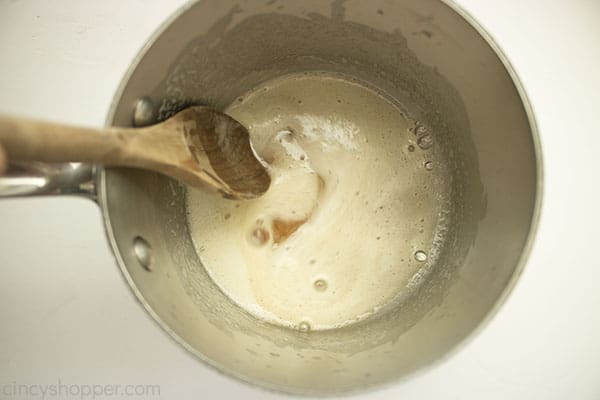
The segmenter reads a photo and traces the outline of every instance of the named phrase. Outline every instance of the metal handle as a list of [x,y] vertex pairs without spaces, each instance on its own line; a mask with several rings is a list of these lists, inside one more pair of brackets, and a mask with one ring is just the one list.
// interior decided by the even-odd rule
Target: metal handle
[[6,174],[0,177],[0,197],[16,197],[42,195],[74,194],[96,200],[96,192],[94,180],[95,172],[95,165],[80,163],[62,163],[58,164],[33,162],[25,163],[11,163]]

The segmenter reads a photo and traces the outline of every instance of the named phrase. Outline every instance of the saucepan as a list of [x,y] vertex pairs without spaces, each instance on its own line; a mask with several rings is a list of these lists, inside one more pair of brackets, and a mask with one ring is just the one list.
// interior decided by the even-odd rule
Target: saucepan
[[[258,386],[293,393],[330,393],[356,390],[399,380],[447,356],[485,323],[506,298],[524,266],[537,224],[541,195],[541,157],[532,111],[513,69],[487,33],[453,2],[436,0],[308,0],[298,1],[258,0],[205,0],[186,5],[159,28],[134,61],[115,95],[106,123],[115,126],[141,126],[155,123],[194,103],[226,111],[254,89],[287,76],[331,74],[375,88],[417,123],[398,133],[406,142],[397,161],[403,167],[412,156],[415,165],[424,167],[418,174],[436,176],[419,196],[410,194],[398,206],[415,212],[415,218],[437,221],[430,238],[414,227],[414,237],[387,237],[382,252],[407,249],[406,266],[421,265],[397,300],[363,318],[328,329],[300,321],[294,327],[264,319],[230,296],[207,269],[202,255],[203,243],[193,240],[193,230],[203,229],[202,224],[190,227],[191,210],[186,186],[158,174],[142,170],[73,164],[57,165],[25,164],[1,179],[3,196],[56,193],[85,195],[95,200],[101,209],[109,242],[125,279],[147,313],[180,344],[204,362],[232,376]],[[381,272],[379,256],[361,268]],[[384,169],[368,171],[375,179]],[[315,289],[325,290],[325,281],[319,281]],[[323,240],[323,246],[333,246],[336,241]],[[323,302],[322,309],[338,304]],[[365,293],[348,294],[359,299]]]

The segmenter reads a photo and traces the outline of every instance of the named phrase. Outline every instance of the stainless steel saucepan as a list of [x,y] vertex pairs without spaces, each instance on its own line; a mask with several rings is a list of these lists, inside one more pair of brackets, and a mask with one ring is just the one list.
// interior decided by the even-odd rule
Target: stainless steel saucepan
[[327,393],[359,389],[396,380],[444,357],[492,315],[512,288],[524,265],[537,222],[541,195],[541,159],[532,112],[513,70],[489,36],[453,2],[435,0],[347,0],[260,1],[208,0],[186,5],[156,32],[135,60],[115,96],[106,124],[119,126],[146,125],[166,118],[189,104],[204,104],[225,110],[240,95],[270,79],[293,73],[327,71],[353,77],[381,89],[428,124],[435,138],[435,151],[450,161],[451,192],[450,227],[434,265],[413,294],[394,307],[365,320],[339,329],[305,332],[269,324],[253,317],[229,299],[212,281],[201,262],[190,237],[185,202],[186,187],[155,173],[130,169],[107,169],[79,164],[57,165],[28,164],[0,180],[2,196],[72,192],[92,197],[101,208],[110,244],[125,278],[144,308],[169,335],[200,359],[226,373],[256,385],[294,393]]

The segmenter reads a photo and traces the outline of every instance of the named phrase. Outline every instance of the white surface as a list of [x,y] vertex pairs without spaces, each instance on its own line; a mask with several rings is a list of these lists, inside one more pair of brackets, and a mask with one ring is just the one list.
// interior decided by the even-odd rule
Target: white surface
[[[600,399],[600,289],[600,263],[596,255],[600,210],[599,206],[600,137],[595,126],[600,110],[600,2],[596,0],[512,0],[508,1],[460,0],[460,4],[474,15],[501,45],[524,82],[535,109],[542,137],[545,167],[545,192],[541,225],[532,256],[519,283],[500,312],[482,332],[447,361],[400,384],[365,395],[371,399],[565,399]],[[279,396],[245,386],[209,370],[171,341],[146,315],[135,302],[118,271],[104,237],[99,212],[94,204],[80,199],[45,199],[0,201],[0,384],[52,384],[59,380],[71,384],[161,384],[161,398],[273,398]],[[152,31],[184,1],[105,0],[100,2],[74,0],[38,1],[0,1],[0,111],[99,126],[103,123],[110,101],[127,66]]]

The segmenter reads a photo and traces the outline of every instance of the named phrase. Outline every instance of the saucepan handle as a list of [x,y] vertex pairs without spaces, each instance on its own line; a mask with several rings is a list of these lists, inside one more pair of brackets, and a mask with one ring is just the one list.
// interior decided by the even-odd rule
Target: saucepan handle
[[95,178],[95,168],[93,164],[79,163],[55,163],[25,162],[9,164],[8,169],[4,175],[0,176],[0,198],[45,195],[57,195],[74,194],[96,200]]

